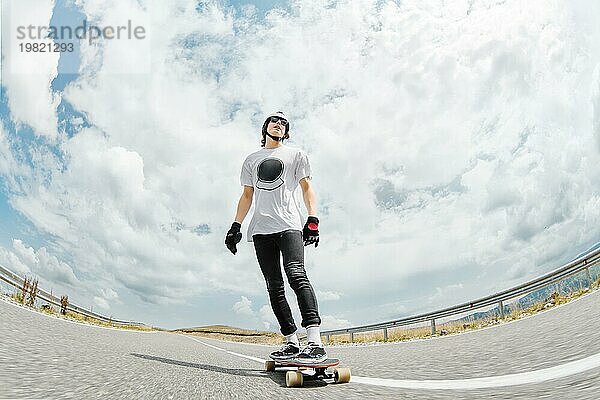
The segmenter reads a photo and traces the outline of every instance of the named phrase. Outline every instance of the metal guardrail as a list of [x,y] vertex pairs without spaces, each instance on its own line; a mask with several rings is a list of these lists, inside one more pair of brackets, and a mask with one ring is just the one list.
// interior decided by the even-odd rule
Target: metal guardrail
[[[513,298],[530,293],[561,281],[585,270],[588,282],[591,286],[592,279],[589,268],[600,261],[600,247],[581,256],[559,268],[542,276],[520,285],[486,297],[432,312],[379,323],[341,329],[320,332],[329,341],[331,335],[349,334],[353,343],[353,333],[367,332],[379,330],[383,330],[384,340],[387,341],[388,335],[388,329],[417,323],[430,322],[432,335],[436,332],[435,320],[497,304],[502,318],[504,315],[504,302]],[[125,325],[148,326],[139,322],[116,320],[84,309],[73,304],[69,304],[67,308],[74,312],[107,322]],[[21,288],[25,280],[0,264],[0,279],[17,288]],[[37,297],[60,308],[60,299],[40,288]]]
[[354,333],[383,330],[384,341],[388,340],[388,329],[417,323],[430,322],[432,335],[436,332],[435,320],[437,319],[460,314],[492,305],[497,304],[501,317],[504,318],[504,302],[559,282],[568,277],[585,270],[589,286],[592,280],[589,268],[600,261],[600,247],[581,256],[559,268],[551,272],[523,284],[483,298],[436,311],[389,321],[385,322],[334,330],[320,332],[329,343],[331,335],[350,334],[350,341],[354,342]]
[[[148,325],[139,322],[119,320],[104,316],[85,309],[74,304],[69,303],[67,309],[76,313],[108,323],[131,326],[142,326],[147,327]],[[21,289],[23,285],[24,279],[3,266],[0,264],[0,280],[1,280],[18,289]],[[52,294],[42,289],[38,289],[37,298],[59,307],[61,307],[60,299]]]

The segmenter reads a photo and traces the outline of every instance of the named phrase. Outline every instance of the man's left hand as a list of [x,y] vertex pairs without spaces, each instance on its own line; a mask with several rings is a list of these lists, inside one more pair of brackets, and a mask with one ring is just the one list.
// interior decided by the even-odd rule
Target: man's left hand
[[303,236],[304,246],[310,245],[314,243],[316,248],[319,242],[319,230],[318,232],[319,219],[314,216],[309,216],[304,226],[303,231]]

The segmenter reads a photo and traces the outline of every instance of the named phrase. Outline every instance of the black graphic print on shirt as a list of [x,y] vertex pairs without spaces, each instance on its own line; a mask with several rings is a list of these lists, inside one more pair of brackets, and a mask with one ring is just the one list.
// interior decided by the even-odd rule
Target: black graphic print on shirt
[[259,189],[271,191],[280,187],[284,182],[283,178],[284,170],[284,163],[279,158],[265,158],[258,166],[258,174],[257,172],[258,180],[256,187]]

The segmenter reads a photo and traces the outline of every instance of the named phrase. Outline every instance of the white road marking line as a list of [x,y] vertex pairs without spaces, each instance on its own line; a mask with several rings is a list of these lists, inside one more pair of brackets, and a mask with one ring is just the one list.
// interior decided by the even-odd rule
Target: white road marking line
[[223,351],[229,354],[248,359],[258,362],[262,363],[264,364],[266,360],[259,358],[242,354],[230,351],[210,344],[206,343],[195,338],[194,337],[186,336],[187,337],[208,347],[218,350]]
[[600,353],[578,360],[566,363],[561,365],[538,370],[499,376],[450,380],[402,380],[373,378],[353,376],[352,381],[357,383],[361,383],[380,386],[404,388],[417,389],[452,390],[478,389],[503,387],[520,385],[541,383],[547,381],[566,377],[600,367]]
[[[376,378],[357,376],[352,376],[351,383],[357,383],[380,386],[410,389],[443,390],[460,390],[494,388],[520,385],[541,383],[547,381],[566,377],[600,367],[600,353],[588,357],[556,366],[533,371],[497,376],[448,380],[404,380],[381,378]],[[266,360],[230,351],[204,342],[192,337],[189,338],[207,346],[237,356],[264,363]]]

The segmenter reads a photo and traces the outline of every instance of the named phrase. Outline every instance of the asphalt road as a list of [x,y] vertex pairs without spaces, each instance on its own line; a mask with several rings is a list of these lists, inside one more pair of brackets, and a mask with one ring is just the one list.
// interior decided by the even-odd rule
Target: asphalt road
[[[600,292],[595,292],[578,300],[526,319],[464,334],[420,341],[361,346],[328,347],[328,355],[342,359],[342,366],[350,367],[355,381],[341,385],[309,382],[302,388],[286,388],[284,372],[266,373],[261,359],[265,359],[273,347],[226,342],[166,333],[147,333],[100,328],[61,320],[0,301],[0,398],[48,398],[52,399],[137,398],[181,399],[198,398],[221,399],[244,398],[310,399],[314,398],[475,399],[598,399],[600,391],[600,363],[596,362],[600,353]],[[430,380],[446,380],[456,383],[457,389],[416,388]],[[469,378],[490,377],[494,387],[468,389]],[[534,377],[534,383],[517,384],[521,376]],[[579,371],[574,365],[585,359],[593,361]],[[368,378],[384,378],[379,383],[389,386],[376,386]],[[560,378],[552,378],[552,371],[559,372]],[[399,382],[401,387],[387,387]],[[508,373],[516,376],[503,379]]]

